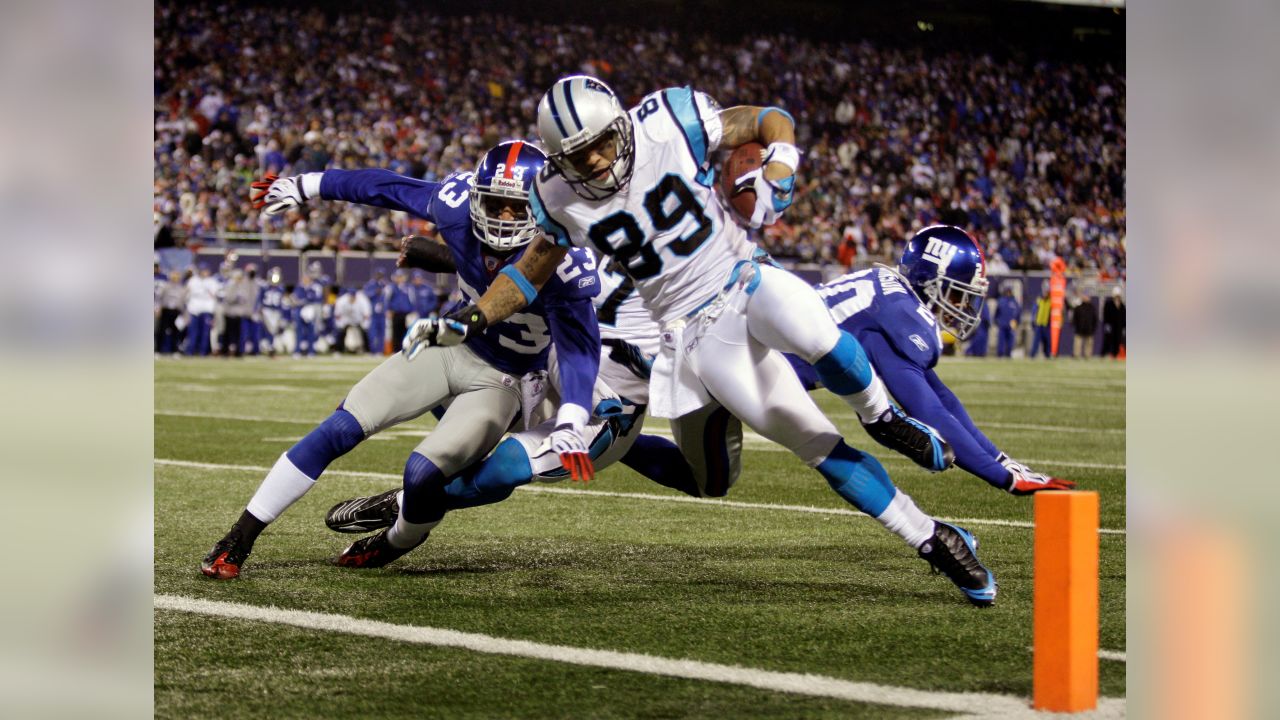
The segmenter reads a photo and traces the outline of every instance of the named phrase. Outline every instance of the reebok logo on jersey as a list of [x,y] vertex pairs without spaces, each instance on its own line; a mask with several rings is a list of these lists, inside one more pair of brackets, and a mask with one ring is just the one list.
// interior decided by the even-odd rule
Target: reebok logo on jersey
[[596,276],[588,276],[580,279],[578,283],[578,288],[583,288],[591,286],[595,284],[597,279]]
[[912,334],[909,338],[922,352],[927,352],[929,349],[928,345],[920,336],[916,334]]

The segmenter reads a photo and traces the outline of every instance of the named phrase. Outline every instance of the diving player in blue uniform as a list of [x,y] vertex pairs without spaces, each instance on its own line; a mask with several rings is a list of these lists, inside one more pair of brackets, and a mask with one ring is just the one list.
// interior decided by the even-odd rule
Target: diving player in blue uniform
[[[213,578],[235,578],[262,530],[307,491],[332,461],[349,451],[368,436],[449,403],[437,426],[415,449],[405,465],[403,507],[393,527],[355,542],[339,559],[340,564],[366,567],[387,564],[423,542],[434,523],[425,513],[453,475],[485,456],[497,443],[521,409],[521,376],[545,369],[551,344],[556,346],[562,401],[549,442],[566,468],[590,467],[583,431],[588,423],[601,346],[591,299],[600,289],[593,256],[578,250],[565,258],[549,283],[527,309],[455,346],[421,347],[391,356],[356,384],[330,417],[281,455],[233,527],[202,561],[202,573]],[[533,145],[510,140],[488,151],[473,172],[455,173],[438,183],[413,179],[383,170],[333,170],[255,183],[255,201],[272,214],[317,197],[354,202],[403,211],[436,224],[443,242],[420,249],[432,258],[439,271],[457,271],[460,291],[473,302],[519,258],[538,231],[529,211],[529,189],[547,157]]]
[[[1014,495],[1027,495],[1038,491],[1074,488],[1073,482],[1035,472],[1001,452],[976,426],[959,400],[934,372],[941,350],[940,327],[962,340],[970,336],[980,321],[980,306],[986,300],[987,284],[985,260],[977,243],[959,227],[939,225],[922,229],[907,244],[897,271],[883,266],[848,274],[817,287],[838,325],[858,339],[891,394],[911,416],[935,428],[955,451],[955,465]],[[797,357],[788,356],[808,390],[818,386],[816,371]]]

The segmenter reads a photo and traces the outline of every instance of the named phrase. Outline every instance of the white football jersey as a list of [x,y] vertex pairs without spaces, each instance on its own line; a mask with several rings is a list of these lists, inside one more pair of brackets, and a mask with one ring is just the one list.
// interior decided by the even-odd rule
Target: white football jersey
[[744,229],[732,219],[715,195],[715,179],[709,158],[720,142],[722,131],[717,103],[706,95],[687,88],[671,88],[651,94],[629,111],[635,145],[631,178],[623,189],[602,201],[580,198],[550,164],[540,173],[531,196],[531,208],[541,227],[559,244],[586,247],[613,258],[622,265],[654,320],[664,324],[688,313],[719,292],[737,260],[750,258],[755,248]]

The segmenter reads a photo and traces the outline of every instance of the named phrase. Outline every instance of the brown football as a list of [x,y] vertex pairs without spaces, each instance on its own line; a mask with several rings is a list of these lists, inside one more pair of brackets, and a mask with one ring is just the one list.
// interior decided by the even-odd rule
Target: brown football
[[760,167],[764,148],[761,144],[753,142],[737,147],[723,164],[720,181],[721,191],[729,204],[744,222],[749,222],[755,208],[756,194],[753,189],[745,189],[739,192],[734,193],[734,183],[741,176]]

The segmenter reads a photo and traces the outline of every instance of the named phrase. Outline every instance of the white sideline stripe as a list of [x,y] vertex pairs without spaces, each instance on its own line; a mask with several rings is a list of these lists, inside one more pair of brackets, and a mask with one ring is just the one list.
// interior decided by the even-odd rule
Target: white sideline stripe
[[[179,411],[165,411],[157,410],[152,413],[157,416],[168,416],[234,420],[252,422],[269,422],[313,425],[319,420],[294,420],[257,416]],[[1126,464],[1087,463],[1057,460],[1038,459],[1023,461],[1029,464],[1091,469],[1126,470]],[[745,431],[744,436],[744,447],[757,451],[789,453],[787,449],[752,431]],[[645,433],[659,436],[669,439],[675,439],[672,431],[667,427],[646,426]],[[896,455],[882,454],[877,456],[882,462],[912,464],[909,459]],[[424,436],[430,433],[424,429],[421,434]],[[399,430],[404,430],[407,426],[399,426]]]
[[644,654],[555,645],[422,626],[402,625],[335,614],[284,609],[169,595],[155,595],[154,608],[378,638],[407,643],[456,648],[488,654],[513,656],[616,670],[747,686],[764,690],[877,704],[975,714],[996,712],[1023,713],[1027,708],[1027,700],[1019,697],[992,694],[936,692],[847,680],[810,674],[772,671],[684,659],[673,659]]
[[1100,650],[1098,654],[1099,658],[1103,660],[1113,661],[1127,663],[1127,652],[1116,651]]
[[[608,497],[663,502],[698,504],[741,509],[798,512],[817,514],[850,516],[866,518],[865,514],[850,509],[764,503],[754,503],[677,495],[672,496],[606,491],[583,490],[543,485],[524,485],[516,489],[524,492],[567,495]],[[158,465],[216,470],[230,470],[263,473],[270,471],[268,467],[208,463],[156,458],[153,462]],[[941,521],[969,525],[1006,527],[1033,529],[1033,522],[995,519],[937,517]],[[401,482],[403,477],[399,474],[333,470],[325,470],[326,475]],[[1128,535],[1125,529],[1100,528],[1098,533],[1108,535]]]

